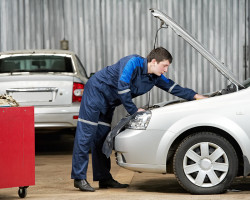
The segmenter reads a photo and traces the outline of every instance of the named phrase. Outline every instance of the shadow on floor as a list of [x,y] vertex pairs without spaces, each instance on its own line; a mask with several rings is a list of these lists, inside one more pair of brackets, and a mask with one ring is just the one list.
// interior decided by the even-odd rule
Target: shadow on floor
[[[164,177],[164,175],[156,174],[148,174],[144,173],[140,174],[139,173],[134,175],[131,187],[129,189],[130,192],[136,191],[140,190],[144,192],[148,192],[169,193],[179,193],[188,194],[188,192],[181,187],[176,179],[174,175],[166,175],[169,177]],[[233,182],[227,191],[227,193],[248,192],[250,192],[250,177],[245,178],[241,177],[237,177]]]
[[74,130],[68,129],[64,129],[60,130],[36,130],[35,133],[35,149],[36,155],[43,155],[72,154],[74,141]]
[[168,193],[187,193],[179,184],[174,176],[175,175],[170,175],[168,174],[166,178],[166,175],[149,173],[136,173],[133,178],[131,187],[129,189],[131,192],[140,190],[145,192],[149,192]]

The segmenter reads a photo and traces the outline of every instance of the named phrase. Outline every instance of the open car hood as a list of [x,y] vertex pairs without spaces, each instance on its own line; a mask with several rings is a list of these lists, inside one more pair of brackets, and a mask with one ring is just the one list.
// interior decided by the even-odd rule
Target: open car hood
[[161,20],[161,22],[167,24],[165,25],[173,29],[176,34],[181,37],[186,41],[202,55],[223,75],[231,82],[237,87],[237,91],[239,86],[244,87],[240,82],[229,69],[230,68],[225,67],[223,63],[220,61],[200,43],[185,30],[172,19],[168,16],[162,12],[156,9],[150,9],[152,13],[153,16]]

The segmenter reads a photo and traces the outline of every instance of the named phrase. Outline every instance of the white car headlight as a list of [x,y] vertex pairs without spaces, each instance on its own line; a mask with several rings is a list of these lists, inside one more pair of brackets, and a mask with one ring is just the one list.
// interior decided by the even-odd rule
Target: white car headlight
[[147,127],[151,118],[151,115],[152,117],[151,111],[148,110],[144,112],[138,112],[129,122],[126,127],[126,128],[130,129],[145,130]]

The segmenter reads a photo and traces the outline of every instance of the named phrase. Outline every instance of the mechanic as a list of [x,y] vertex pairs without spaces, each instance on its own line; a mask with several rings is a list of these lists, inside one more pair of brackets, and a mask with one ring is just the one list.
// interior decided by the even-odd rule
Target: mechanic
[[146,58],[136,55],[127,56],[121,59],[115,64],[107,67],[97,72],[90,78],[85,86],[81,103],[74,144],[72,163],[72,169],[71,178],[74,179],[74,187],[78,188],[82,191],[95,191],[86,180],[87,170],[89,158],[89,151],[91,146],[92,157],[93,175],[93,181],[99,181],[99,188],[126,188],[129,184],[122,184],[114,180],[110,172],[111,167],[110,160],[102,152],[102,146],[105,139],[111,128],[112,117],[116,106],[123,104],[128,113],[132,115],[136,112],[144,111],[144,109],[136,107],[132,100],[135,97],[144,94],[152,89],[154,85],[174,95],[189,100],[200,99],[207,98],[198,94],[192,90],[187,88],[183,88],[170,79],[166,78],[163,74],[167,72],[168,68],[172,61],[172,55],[162,46],[152,50]]

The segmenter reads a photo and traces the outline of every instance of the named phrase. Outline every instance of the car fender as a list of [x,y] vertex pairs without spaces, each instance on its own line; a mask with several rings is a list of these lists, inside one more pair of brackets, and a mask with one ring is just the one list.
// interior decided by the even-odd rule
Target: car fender
[[178,136],[179,136],[186,131],[192,128],[206,126],[214,127],[223,130],[232,136],[236,141],[239,145],[243,153],[248,159],[250,158],[250,154],[245,147],[249,146],[250,144],[250,140],[246,133],[236,122],[231,119],[224,117],[220,115],[209,114],[203,115],[205,114],[193,114],[195,115],[190,115],[186,116],[172,124],[167,131],[166,131],[159,144],[156,155],[156,163],[159,164],[166,164],[167,155],[169,150],[169,149]]

